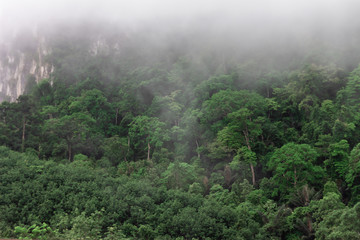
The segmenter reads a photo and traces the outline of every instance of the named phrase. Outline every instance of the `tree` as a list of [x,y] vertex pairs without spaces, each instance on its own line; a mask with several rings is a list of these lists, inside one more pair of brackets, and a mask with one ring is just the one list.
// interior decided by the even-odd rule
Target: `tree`
[[50,119],[45,122],[45,132],[55,137],[58,137],[66,142],[68,159],[71,162],[73,159],[74,153],[73,149],[75,145],[83,143],[85,139],[87,139],[90,132],[90,128],[95,126],[95,120],[88,115],[81,113],[76,113],[64,116],[60,118],[54,118]]
[[201,103],[209,99],[216,93],[222,90],[231,89],[233,89],[233,77],[229,75],[219,75],[221,76],[212,77],[207,80],[202,82],[198,84],[195,90],[196,101],[199,101]]
[[346,174],[347,174],[349,162],[349,145],[347,141],[348,140],[342,140],[336,143],[330,144],[329,148],[329,152],[330,158],[324,162],[325,166],[328,168],[330,175],[331,176],[335,179],[340,177],[344,179]]
[[108,158],[112,164],[113,166],[117,166],[120,162],[122,160],[127,161],[127,157],[129,153],[130,149],[130,138],[122,137],[120,137],[116,135],[116,136],[111,137],[105,139],[103,145],[101,146],[104,152],[104,156]]
[[348,106],[350,106],[357,109],[359,107],[360,103],[360,64],[357,68],[351,72],[349,79],[344,90],[345,100],[345,104]]
[[[322,221],[318,223],[316,230],[316,239],[324,240],[345,239],[360,239],[359,234],[360,236],[360,226],[359,228],[360,222],[359,220],[360,216],[360,203],[358,203],[352,208],[347,207],[342,209],[332,209],[328,214],[324,216]],[[336,201],[335,195],[328,195],[323,198],[328,201],[332,200],[333,197],[333,201]]]
[[129,135],[133,145],[135,149],[134,150],[135,152],[141,150],[139,151],[147,150],[147,160],[150,160],[151,156],[151,148],[153,147],[158,148],[162,146],[165,141],[169,140],[168,132],[164,128],[166,124],[158,120],[158,118],[143,116],[137,116],[129,125]]
[[152,105],[150,109],[150,111],[154,115],[158,115],[162,121],[169,123],[170,126],[179,126],[180,119],[182,114],[182,111],[184,107],[178,100],[179,96],[181,96],[181,90],[171,92],[169,95],[162,97],[155,97],[153,101],[152,100]]
[[360,178],[360,143],[359,143],[351,150],[350,155],[348,159],[348,161],[346,165],[344,165],[344,170],[348,171],[347,172],[345,178],[346,182],[348,186],[351,190],[351,203],[355,204],[359,201],[360,197],[360,190],[359,186]]
[[[223,90],[213,95],[209,100],[204,102],[203,107],[203,114],[201,118],[202,122],[209,126],[217,136],[218,141],[235,153],[243,146],[247,147],[249,151],[254,151],[254,148],[259,142],[257,138],[262,134],[261,124],[266,120],[263,116],[265,116],[267,112],[267,101],[261,96],[252,92],[243,90],[239,91]],[[255,186],[256,181],[254,166],[255,162],[249,162],[252,175],[252,182]]]
[[45,79],[41,81],[36,85],[34,86],[31,92],[31,96],[33,97],[34,101],[41,105],[41,106],[54,104],[53,103],[54,97],[53,93],[53,89],[50,80],[46,79]]
[[17,133],[19,128],[18,126],[18,122],[19,118],[22,119],[18,116],[17,107],[16,103],[3,102],[0,106],[1,136],[1,144],[7,146],[11,146],[13,150],[14,149],[21,149],[21,140],[22,140],[18,135]]
[[97,123],[98,128],[102,130],[106,134],[111,117],[109,116],[110,110],[110,105],[104,95],[99,89],[93,89],[82,92],[81,96],[76,98],[70,103],[68,107],[70,114],[82,112],[82,113],[90,115]]
[[26,96],[20,96],[17,100],[19,111],[21,113],[22,117],[22,137],[21,150],[23,153],[25,148],[26,132],[26,128],[28,124],[28,123],[31,119],[32,115],[34,115],[35,109],[35,105],[31,98],[31,97],[24,95]]
[[252,184],[255,185],[255,173],[254,166],[257,162],[257,158],[256,153],[244,146],[238,149],[236,154],[233,159],[233,160],[230,164],[231,169],[234,170],[238,171],[241,170],[242,166],[242,162],[244,164],[249,164],[250,166],[252,180]]
[[263,97],[256,93],[244,90],[238,91],[226,90],[222,90],[217,93],[213,95],[210,99],[204,102],[202,106],[202,111],[201,122],[208,125],[216,132],[226,125],[226,122],[228,114],[236,111],[242,108],[246,108],[255,116],[260,116],[265,114],[267,109],[267,104]]
[[163,180],[166,184],[168,188],[176,188],[176,189],[180,188],[187,189],[189,185],[195,182],[198,178],[196,166],[188,164],[189,163],[175,161],[174,163],[170,163],[168,167],[165,172],[162,173]]
[[[229,148],[238,152],[238,158],[245,158],[250,165],[252,176],[252,182],[254,186],[256,182],[254,166],[256,162],[256,157],[246,158],[248,152],[252,152],[252,148],[257,144],[257,138],[262,134],[261,123],[265,121],[263,117],[256,117],[253,112],[246,108],[242,108],[234,112],[227,114],[230,122],[227,127],[226,127],[218,133],[218,138],[220,142],[229,147]],[[249,151],[245,151],[240,148],[245,145]]]
[[360,204],[358,203],[352,208],[346,206],[341,200],[341,196],[334,182],[327,182],[324,187],[324,194],[323,198],[317,201],[311,201],[310,206],[311,212],[312,210],[312,215],[315,220],[314,226],[316,239],[326,240],[339,239],[360,239],[359,235],[360,233],[360,220]]
[[[194,110],[195,109],[190,108],[183,114],[181,124],[180,122],[181,131],[179,135],[179,139],[182,145],[185,146],[188,144],[190,145],[190,149],[194,149],[194,154],[195,152],[200,160],[201,156],[201,140],[203,140],[203,134],[202,134],[204,130],[202,126],[199,121],[199,118],[200,112],[198,109]],[[190,157],[192,153],[192,152],[189,153]]]
[[324,174],[324,170],[319,166],[314,165],[318,154],[316,152],[312,147],[306,144],[302,144],[288,143],[280,148],[276,149],[269,161],[268,164],[269,169],[273,171],[273,178],[278,184],[278,190],[283,194],[293,192],[299,188],[306,184],[315,185],[320,183]]

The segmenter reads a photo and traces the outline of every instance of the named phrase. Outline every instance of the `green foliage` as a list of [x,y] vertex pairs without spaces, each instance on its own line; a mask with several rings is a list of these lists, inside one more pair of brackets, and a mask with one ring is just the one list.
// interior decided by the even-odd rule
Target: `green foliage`
[[360,102],[360,66],[354,70],[352,71],[350,75],[349,80],[346,85],[345,90],[345,96],[346,100],[345,104],[349,106],[357,108],[359,106]]
[[349,165],[348,167],[347,165],[345,169],[349,171],[348,172],[346,175],[346,180],[349,185],[352,186],[354,183],[355,178],[358,177],[358,176],[360,172],[360,144],[357,144],[352,150],[350,154],[350,158]]
[[144,116],[138,116],[130,123],[129,128],[129,136],[134,147],[136,151],[142,152],[147,151],[147,157],[149,161],[150,155],[151,148],[160,148],[169,138],[168,134],[165,128],[165,123],[162,122],[155,118]]
[[267,106],[264,103],[264,99],[259,95],[253,92],[243,90],[239,91],[226,90],[222,90],[215,94],[208,100],[204,102],[203,107],[204,114],[203,117],[203,121],[207,123],[214,123],[225,118],[228,114],[236,111],[242,108],[247,109],[255,115],[259,115],[265,112]]
[[85,212],[83,212],[79,215],[71,219],[70,223],[72,226],[72,228],[64,232],[64,237],[68,239],[98,239],[100,238],[102,222],[104,218],[103,215],[103,211],[95,211],[95,212],[90,215],[91,216],[86,216]]
[[202,82],[196,87],[195,92],[196,97],[198,102],[203,102],[207,100],[212,97],[212,95],[222,90],[232,89],[233,87],[233,80],[232,76],[226,75],[219,75],[221,76],[212,77],[207,80]]
[[[351,208],[344,205],[341,201],[341,197],[337,190],[333,191],[327,191],[322,200],[312,202],[310,206],[313,211],[313,216],[315,220],[315,224],[314,226],[316,231],[315,235],[317,239],[359,239],[359,209],[360,205],[358,204]],[[329,185],[330,183],[326,184]]]
[[111,163],[113,166],[117,166],[121,161],[125,161],[130,157],[131,151],[130,153],[129,139],[127,138],[120,138],[119,136],[115,135],[115,136],[105,139],[104,138],[104,143],[102,144],[102,148],[104,152],[104,157],[108,158]]
[[347,174],[349,162],[349,145],[347,141],[346,140],[342,140],[337,143],[330,144],[329,148],[330,158],[324,162],[326,167],[330,168],[330,173],[334,179],[338,177],[345,178],[346,173]]
[[[55,68],[50,79],[45,79],[36,84],[35,78],[31,77],[25,93],[14,102],[2,102],[0,108],[0,237],[38,239],[356,239],[359,233],[360,165],[360,128],[359,101],[360,67],[348,73],[335,65],[318,65],[306,61],[304,66],[288,63],[280,67],[262,60],[232,57],[221,49],[190,52],[182,51],[183,46],[152,44],[152,35],[141,41],[142,48],[132,41],[121,41],[121,54],[109,52],[108,47],[98,48],[96,55],[89,52],[92,43],[85,33],[76,40],[63,36],[49,41],[53,50],[46,58]],[[117,45],[115,36],[106,44]]]
[[310,146],[306,144],[301,144],[289,143],[278,149],[276,149],[270,160],[268,164],[269,169],[273,170],[274,174],[273,177],[274,181],[278,183],[278,190],[283,194],[287,194],[294,191],[298,188],[306,184],[315,185],[322,181],[322,179],[324,176],[324,171],[321,167],[314,165],[317,157],[316,151]]
[[177,161],[173,163],[170,163],[166,171],[162,174],[163,180],[166,184],[168,188],[173,188],[177,189],[179,188],[188,189],[189,184],[191,184],[195,182],[198,178],[195,166],[184,162],[179,163]]
[[24,227],[16,226],[14,230],[15,235],[19,237],[21,239],[49,239],[49,238],[53,239],[56,232],[55,232],[45,223],[41,223],[43,224],[39,226],[35,224],[29,227]]

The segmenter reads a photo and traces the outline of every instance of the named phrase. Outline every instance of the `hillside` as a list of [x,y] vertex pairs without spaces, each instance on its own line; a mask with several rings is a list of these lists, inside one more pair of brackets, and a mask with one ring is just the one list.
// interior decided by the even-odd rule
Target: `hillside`
[[[234,18],[222,20],[199,16],[201,21],[164,23],[158,19],[133,25],[122,24],[106,21],[87,21],[72,23],[41,24],[31,29],[10,30],[0,43],[0,108],[0,238],[64,239],[359,239],[360,161],[360,56],[356,23],[347,28],[345,22],[326,28],[326,20],[309,29],[311,23],[305,22],[293,31],[271,18],[267,24],[254,22],[251,28]],[[331,34],[343,30],[340,38]],[[277,26],[267,31],[264,26]]]

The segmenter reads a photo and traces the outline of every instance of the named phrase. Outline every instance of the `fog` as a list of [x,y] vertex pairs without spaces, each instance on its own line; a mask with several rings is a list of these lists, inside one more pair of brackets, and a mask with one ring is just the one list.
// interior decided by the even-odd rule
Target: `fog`
[[[292,51],[310,51],[313,45],[330,46],[335,49],[356,46],[360,35],[360,27],[357,10],[360,5],[358,1],[352,0],[312,0],[295,1],[281,0],[251,0],[246,1],[226,0],[148,0],[117,1],[113,0],[54,0],[50,1],[40,0],[0,0],[0,39],[10,39],[23,30],[38,31],[49,28],[53,32],[59,31],[59,25],[74,26],[78,25],[83,26],[99,23],[110,32],[120,31],[114,26],[119,26],[123,31],[135,33],[144,32],[152,37],[152,41],[160,45],[170,39],[164,35],[172,35],[176,38],[195,46],[211,48],[225,48],[231,52],[243,52],[250,49],[258,51],[285,51],[295,55]],[[63,33],[68,31],[61,28]]]
[[35,25],[45,23],[49,24],[62,22],[67,23],[90,20],[95,21],[99,20],[131,25],[140,25],[144,23],[153,22],[163,26],[174,24],[185,26],[201,25],[206,29],[225,27],[239,33],[244,29],[255,34],[264,31],[288,31],[292,33],[300,31],[318,31],[339,34],[348,29],[358,28],[359,24],[356,20],[356,10],[359,6],[358,1],[352,0],[326,0],[311,1],[261,0],[244,1],[228,0],[217,1],[213,0],[139,0],[125,1],[107,0],[103,1],[97,0],[54,0],[50,1],[40,0],[0,0],[0,24],[2,32],[23,27],[31,27]]

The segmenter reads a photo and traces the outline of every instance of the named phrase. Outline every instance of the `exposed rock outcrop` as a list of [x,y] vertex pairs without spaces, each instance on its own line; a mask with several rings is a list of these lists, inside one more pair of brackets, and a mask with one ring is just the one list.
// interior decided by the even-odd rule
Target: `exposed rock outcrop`
[[20,95],[24,93],[28,80],[32,78],[38,82],[42,79],[49,78],[55,67],[45,61],[46,56],[52,52],[46,46],[45,38],[34,35],[29,38],[28,35],[25,39],[19,39],[25,36],[15,36],[13,42],[7,45],[5,44],[0,45],[0,101],[8,100],[9,101],[15,101]]

